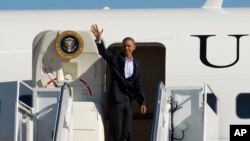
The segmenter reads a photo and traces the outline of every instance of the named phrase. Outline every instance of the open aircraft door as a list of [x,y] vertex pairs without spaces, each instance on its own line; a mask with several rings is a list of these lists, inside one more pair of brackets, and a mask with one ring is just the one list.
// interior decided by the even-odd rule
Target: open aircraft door
[[163,82],[160,82],[158,88],[158,90],[155,105],[155,110],[154,115],[152,132],[151,137],[151,141],[168,141],[169,139],[169,134],[170,116],[170,111],[171,107],[170,102],[170,94],[167,93],[164,85]]
[[211,88],[206,82],[204,85],[204,103],[203,126],[203,141],[212,141],[219,140],[219,115],[218,106],[219,101],[217,96],[216,96],[214,92]]

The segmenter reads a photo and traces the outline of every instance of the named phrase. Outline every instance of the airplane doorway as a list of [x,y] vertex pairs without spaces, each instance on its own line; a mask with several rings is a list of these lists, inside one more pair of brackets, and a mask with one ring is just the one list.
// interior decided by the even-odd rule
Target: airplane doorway
[[[147,113],[143,115],[140,114],[139,107],[136,100],[133,101],[133,113],[132,134],[132,140],[135,141],[143,140],[144,141],[150,141],[151,139],[151,133],[153,120],[155,101],[156,96],[157,86],[160,81],[165,82],[165,66],[166,50],[165,46],[159,43],[136,43],[137,48],[136,49],[133,56],[141,62],[142,72],[142,78],[144,91],[147,105]],[[108,119],[109,119],[107,107],[107,95],[106,93],[105,102],[105,128],[105,132],[107,138],[108,132]],[[116,43],[109,46],[108,50],[118,49],[117,50],[121,51],[122,44],[120,43]],[[106,68],[106,91],[108,94],[109,82],[109,71],[107,66]]]

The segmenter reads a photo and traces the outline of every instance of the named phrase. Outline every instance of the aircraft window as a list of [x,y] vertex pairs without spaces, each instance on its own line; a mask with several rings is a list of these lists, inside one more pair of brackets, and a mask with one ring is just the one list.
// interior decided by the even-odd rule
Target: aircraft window
[[213,111],[217,114],[217,97],[213,94],[215,93],[207,93],[207,103]]
[[250,104],[250,93],[241,93],[237,96],[236,101],[236,112],[238,117],[241,118],[250,118],[250,108],[249,110]]

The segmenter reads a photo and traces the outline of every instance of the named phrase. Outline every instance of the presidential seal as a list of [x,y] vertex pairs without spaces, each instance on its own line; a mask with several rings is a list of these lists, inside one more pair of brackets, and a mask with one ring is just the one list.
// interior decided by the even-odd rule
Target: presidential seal
[[62,57],[66,59],[70,59],[74,58],[78,56],[82,53],[83,49],[83,41],[81,37],[77,32],[73,31],[65,31],[60,34],[59,35],[56,39],[56,50],[58,54]]

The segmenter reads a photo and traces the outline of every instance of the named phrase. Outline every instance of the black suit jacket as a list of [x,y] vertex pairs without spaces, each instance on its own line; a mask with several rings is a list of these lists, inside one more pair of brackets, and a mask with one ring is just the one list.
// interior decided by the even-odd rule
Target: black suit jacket
[[116,50],[111,52],[106,50],[103,41],[101,43],[97,43],[98,50],[100,55],[106,60],[110,68],[110,84],[108,100],[110,104],[120,103],[124,101],[128,96],[131,101],[134,96],[137,100],[139,105],[145,104],[145,99],[144,95],[143,90],[141,75],[141,66],[139,61],[135,59],[134,60],[134,71],[131,77],[130,77],[126,79],[124,73],[125,58],[124,54],[119,52]]

